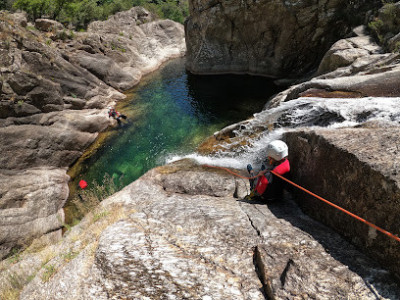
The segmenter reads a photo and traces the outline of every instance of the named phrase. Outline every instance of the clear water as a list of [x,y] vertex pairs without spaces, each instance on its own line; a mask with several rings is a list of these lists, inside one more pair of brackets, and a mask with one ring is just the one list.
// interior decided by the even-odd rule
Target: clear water
[[120,128],[113,128],[97,150],[86,158],[82,158],[74,168],[73,180],[70,186],[72,195],[79,179],[85,179],[89,184],[95,180],[100,185],[106,173],[116,179],[120,179],[123,187],[135,180],[153,167],[165,164],[167,157],[192,153],[202,141],[223,127],[250,117],[256,112],[261,111],[268,98],[277,92],[277,88],[269,79],[260,77],[227,75],[221,76],[195,76],[186,72],[184,66],[184,59],[177,59],[168,63],[158,71],[144,78],[138,86],[127,94],[128,98],[117,106],[117,110],[129,117]]

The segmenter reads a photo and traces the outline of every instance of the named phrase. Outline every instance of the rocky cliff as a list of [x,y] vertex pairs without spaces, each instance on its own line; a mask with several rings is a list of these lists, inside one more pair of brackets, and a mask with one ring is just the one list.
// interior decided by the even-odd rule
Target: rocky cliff
[[153,20],[147,11],[139,7],[118,14],[103,22],[95,22],[90,25],[87,32],[79,33],[67,30],[59,23],[49,20],[36,20],[35,27],[28,25],[24,15],[0,12],[0,153],[0,257],[7,255],[12,248],[27,243],[31,238],[47,234],[60,237],[64,217],[62,208],[68,196],[68,182],[67,169],[96,138],[98,134],[113,123],[107,117],[105,106],[125,97],[121,92],[135,86],[144,74],[151,72],[168,59],[183,55],[185,51],[183,25],[167,20]]
[[197,74],[240,73],[256,74],[275,78],[300,77],[317,67],[322,57],[332,44],[350,32],[353,24],[359,22],[356,16],[363,16],[367,10],[380,5],[379,1],[346,1],[342,0],[306,1],[255,1],[191,0],[190,5],[190,16],[185,24],[185,33],[188,51],[187,60],[187,66],[190,71]]

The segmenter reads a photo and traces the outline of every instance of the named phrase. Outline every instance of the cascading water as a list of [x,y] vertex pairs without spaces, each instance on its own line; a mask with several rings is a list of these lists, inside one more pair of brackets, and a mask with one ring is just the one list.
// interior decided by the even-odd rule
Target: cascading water
[[[194,153],[183,156],[170,156],[166,162],[172,162],[184,158],[191,158],[202,164],[207,164],[241,169],[245,169],[248,163],[259,164],[266,158],[265,151],[266,145],[271,141],[275,139],[279,139],[283,133],[300,127],[317,128],[323,127],[327,128],[356,127],[368,122],[384,122],[386,126],[398,126],[400,122],[400,98],[377,98],[373,97],[344,99],[342,98],[301,98],[283,103],[278,107],[266,110],[255,114],[253,119],[240,123],[237,129],[233,131],[235,135],[241,141],[246,138],[246,146],[237,146],[238,142],[223,145],[226,150],[221,150],[215,155],[204,156]],[[254,132],[259,132],[254,138]]]

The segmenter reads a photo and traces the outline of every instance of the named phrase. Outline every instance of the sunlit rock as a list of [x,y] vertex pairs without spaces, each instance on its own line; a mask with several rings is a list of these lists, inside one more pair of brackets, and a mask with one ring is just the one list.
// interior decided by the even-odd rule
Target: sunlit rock
[[[200,299],[264,299],[268,297],[282,299],[295,296],[329,298],[340,296],[344,298],[359,297],[363,299],[396,298],[400,293],[387,271],[380,269],[376,264],[340,238],[337,234],[303,214],[290,198],[274,203],[248,203],[240,199],[246,194],[245,182],[222,170],[215,170],[186,160],[151,170],[139,179],[103,202],[98,210],[88,216],[68,234],[63,242],[51,248],[53,256],[27,285],[20,295],[21,299],[129,299],[185,298]],[[11,270],[17,274],[24,264],[13,265]],[[37,257],[48,252],[44,250],[33,255]],[[30,269],[39,268],[30,262]],[[51,265],[53,272],[46,276]]]

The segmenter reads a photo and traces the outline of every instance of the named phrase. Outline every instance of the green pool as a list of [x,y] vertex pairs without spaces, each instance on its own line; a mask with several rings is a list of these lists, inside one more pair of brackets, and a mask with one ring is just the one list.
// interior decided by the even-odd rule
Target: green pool
[[206,138],[227,125],[243,120],[260,111],[269,97],[277,92],[277,88],[269,79],[260,77],[227,75],[211,76],[195,76],[185,71],[185,59],[181,58],[170,61],[157,71],[145,77],[137,87],[127,93],[128,98],[118,104],[117,110],[128,116],[122,127],[112,128],[100,138],[100,142],[83,157],[72,169],[71,194],[73,194],[78,181],[84,178],[90,185],[94,181],[101,184],[106,173],[125,186],[135,180],[153,167],[164,164],[167,157],[173,154],[182,155],[193,152],[200,143]]

